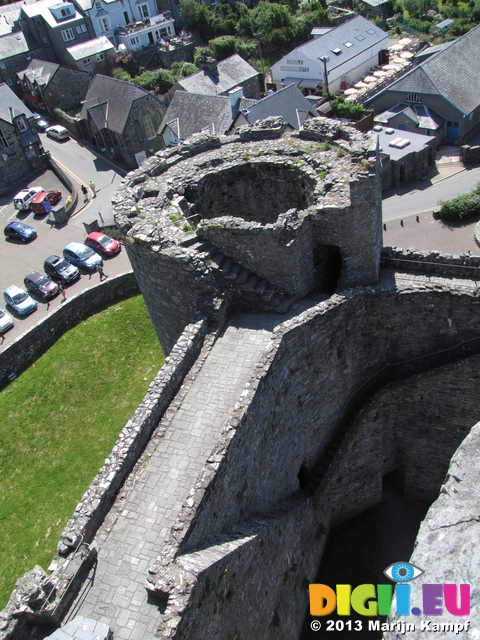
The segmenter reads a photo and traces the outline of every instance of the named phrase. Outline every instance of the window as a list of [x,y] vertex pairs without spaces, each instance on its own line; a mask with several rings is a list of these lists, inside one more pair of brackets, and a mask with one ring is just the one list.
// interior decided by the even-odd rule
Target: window
[[374,29],[368,29],[367,32],[368,34],[373,35],[376,33]]
[[142,130],[140,124],[138,120],[134,120],[134,124],[135,132],[140,142],[143,142],[144,139]]
[[153,124],[151,116],[147,113],[144,117],[144,121],[145,131],[147,138],[148,139],[152,139],[156,137],[156,133]]
[[130,37],[130,42],[133,46],[134,45],[139,43],[139,37],[133,37],[131,39]]
[[109,21],[107,17],[104,17],[100,19],[100,24],[102,32],[103,31],[108,31],[110,28]]
[[140,18],[143,19],[147,18],[149,17],[148,8],[146,4],[144,4],[139,6]]
[[0,61],[0,69],[4,70],[5,68],[6,70],[6,66],[4,62],[2,61]]
[[85,58],[83,62],[84,62],[84,65],[88,65],[91,64],[91,59],[92,58],[88,57],[86,58]]
[[13,85],[13,83],[11,79],[9,77],[8,79],[7,77],[6,82],[9,87],[12,87]]
[[417,94],[411,93],[413,94],[408,94],[405,98],[405,102],[410,103],[421,103],[421,96]]
[[85,24],[79,24],[81,25],[77,25],[76,30],[77,30],[77,34],[81,34],[87,32],[87,28]]
[[23,132],[27,130],[27,126],[23,117],[18,117],[16,122],[19,130],[21,131],[19,132]]
[[42,25],[42,21],[40,16],[35,16],[34,21],[37,26],[41,26]]
[[95,8],[98,10],[102,9],[101,8],[101,3],[102,2],[99,1],[95,2]]
[[69,16],[70,14],[70,7],[65,7],[67,8],[61,8],[61,16],[65,18]]
[[361,42],[362,41],[366,38],[362,35],[360,34],[356,36],[356,39]]
[[8,148],[8,145],[7,140],[2,130],[0,128],[0,145],[4,148]]
[[67,29],[61,32],[64,41],[67,42],[72,40],[76,38],[75,37],[73,30],[70,28]]
[[42,41],[45,47],[48,47],[50,44],[47,38],[43,36]]
[[349,48],[353,46],[353,45],[354,44],[349,41],[348,41],[344,43],[344,46],[347,48]]
[[98,62],[100,62],[104,61],[104,54],[102,53],[100,53],[96,55],[96,61]]

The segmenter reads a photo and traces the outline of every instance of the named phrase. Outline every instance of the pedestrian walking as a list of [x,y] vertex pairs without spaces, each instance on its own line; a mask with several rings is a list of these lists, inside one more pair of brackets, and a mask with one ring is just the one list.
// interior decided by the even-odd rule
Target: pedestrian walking
[[90,181],[89,184],[89,186],[92,192],[92,197],[95,198],[96,196],[96,188],[94,183],[92,182],[94,181]]
[[105,277],[105,280],[108,276],[108,275],[104,273],[103,265],[100,262],[97,266],[97,272],[99,273],[100,277],[100,281],[102,281]]
[[66,292],[64,287],[62,283],[60,283],[59,286],[59,290],[62,296],[62,303],[66,301]]
[[87,185],[82,184],[81,189],[84,196],[84,202],[88,201],[88,190],[86,186]]

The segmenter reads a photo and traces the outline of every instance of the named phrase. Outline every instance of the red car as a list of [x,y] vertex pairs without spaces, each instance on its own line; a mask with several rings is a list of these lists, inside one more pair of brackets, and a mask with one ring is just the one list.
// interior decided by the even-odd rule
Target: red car
[[51,207],[58,203],[62,196],[61,192],[58,190],[53,190],[51,191],[42,191],[32,200],[31,205],[31,209],[34,214],[45,214],[44,202],[47,201],[50,203]]
[[87,237],[84,244],[95,250],[98,253],[107,257],[111,257],[119,253],[121,249],[119,242],[112,238],[101,232],[91,232]]

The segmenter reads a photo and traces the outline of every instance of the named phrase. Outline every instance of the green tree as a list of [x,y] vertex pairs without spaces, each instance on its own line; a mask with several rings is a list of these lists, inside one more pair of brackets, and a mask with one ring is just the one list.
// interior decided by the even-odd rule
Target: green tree
[[282,49],[288,48],[288,45],[294,42],[297,31],[294,20],[287,6],[274,3],[269,3],[262,0],[252,12],[252,24],[255,30],[260,32],[262,41],[266,44]]
[[426,16],[428,11],[437,9],[437,0],[404,0],[404,5],[409,14],[413,18],[422,19]]
[[217,61],[221,61],[235,53],[235,49],[236,41],[235,37],[231,36],[221,36],[216,38],[209,41],[209,45],[213,55]]

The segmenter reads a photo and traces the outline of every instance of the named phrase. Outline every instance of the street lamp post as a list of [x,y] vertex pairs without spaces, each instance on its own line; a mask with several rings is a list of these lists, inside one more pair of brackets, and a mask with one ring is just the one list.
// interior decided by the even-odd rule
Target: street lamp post
[[326,93],[328,96],[329,91],[328,82],[328,78],[327,63],[329,60],[329,56],[325,55],[321,56],[319,56],[319,59],[323,62],[324,66],[324,81],[326,89]]

